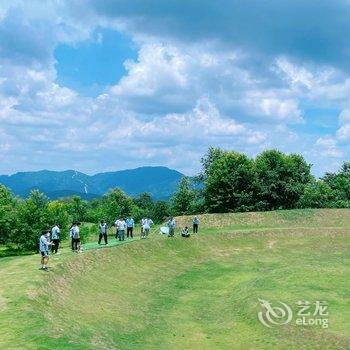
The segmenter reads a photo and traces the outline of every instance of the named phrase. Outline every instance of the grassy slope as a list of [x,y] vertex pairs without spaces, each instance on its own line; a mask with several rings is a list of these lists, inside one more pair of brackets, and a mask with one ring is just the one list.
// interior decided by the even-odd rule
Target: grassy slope
[[[95,250],[71,257],[70,253],[52,257],[52,272],[45,274],[36,270],[38,256],[0,259],[0,348],[9,349],[116,349],[265,349],[316,348],[329,349],[350,348],[349,262],[350,254],[350,210],[314,210],[201,216],[202,230],[199,236],[188,239],[168,239],[157,235],[146,241],[141,241],[115,248]],[[257,322],[258,298],[295,304],[299,300],[325,300],[329,302],[330,326],[328,330],[295,326],[291,325],[272,329],[265,328]],[[190,218],[178,218],[180,225],[187,223]]]

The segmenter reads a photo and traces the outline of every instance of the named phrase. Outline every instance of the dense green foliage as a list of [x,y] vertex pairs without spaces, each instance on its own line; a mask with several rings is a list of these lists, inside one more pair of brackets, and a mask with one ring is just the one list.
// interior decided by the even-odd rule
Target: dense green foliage
[[290,209],[295,208],[298,201],[304,189],[305,185],[311,181],[312,177],[310,173],[311,166],[305,161],[301,155],[292,154],[288,155],[276,150],[268,150],[257,156],[255,160],[255,170],[257,185],[257,197],[260,201],[259,205],[262,205],[261,209],[269,210],[280,209]]
[[350,208],[350,162],[345,162],[337,173],[327,173],[322,179],[311,181],[304,189],[299,201],[298,206],[302,208]]
[[[86,201],[77,196],[64,199],[51,201],[43,194],[36,190],[32,191],[27,199],[23,200],[14,196],[6,187],[0,184],[0,244],[5,245],[12,250],[32,251],[36,249],[40,235],[43,230],[51,229],[55,224],[59,224],[61,228],[61,239],[67,238],[71,222],[77,221],[98,223],[101,220],[106,220],[109,225],[113,224],[117,218],[122,217],[133,216],[136,222],[140,221],[142,217],[147,216],[152,217],[153,221],[157,223],[162,222],[170,213],[169,203],[162,201],[153,201],[149,194],[142,194],[135,198],[129,197],[119,189],[112,190],[100,198],[90,201]],[[91,233],[91,231],[97,232],[97,225],[90,227],[81,227],[81,239],[83,243]]]
[[202,159],[202,171],[195,179],[202,185],[196,187],[187,180],[182,181],[177,192],[171,201],[173,213],[178,215],[189,214],[195,214],[200,212],[219,213],[231,212],[256,211],[301,208],[350,208],[350,163],[344,163],[339,173],[327,173],[324,178],[317,180],[310,174],[311,167],[301,155],[284,153],[276,150],[266,150],[252,159],[243,154],[211,147]]
[[16,202],[9,190],[5,186],[0,185],[0,244],[6,243],[9,239],[13,228],[16,224],[16,216],[15,214]]
[[206,178],[204,184],[205,184],[204,191],[205,204],[209,212],[244,211],[249,211],[254,209],[255,189],[256,184],[254,170],[254,162],[246,156],[235,152],[227,152],[214,161],[208,169]]

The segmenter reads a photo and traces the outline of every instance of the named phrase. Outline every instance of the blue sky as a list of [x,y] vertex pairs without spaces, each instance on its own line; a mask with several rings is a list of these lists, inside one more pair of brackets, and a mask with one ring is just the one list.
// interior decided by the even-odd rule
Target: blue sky
[[313,166],[313,173],[320,176],[327,171],[335,171],[350,156],[350,37],[344,34],[350,30],[350,2],[346,0],[267,1],[249,0],[214,1],[106,0],[39,1],[5,0],[0,3],[0,173],[7,174],[19,171],[47,169],[57,170],[72,169],[92,173],[150,165],[164,165],[192,175],[199,170],[201,157],[210,145],[243,152],[253,157],[264,149],[277,148],[287,152],[301,153]]
[[115,30],[111,29],[100,28],[95,30],[91,37],[86,40],[73,44],[62,44],[57,46],[54,51],[54,56],[57,63],[55,67],[57,74],[56,80],[59,85],[64,86],[77,91],[82,94],[95,97],[104,92],[108,86],[115,85],[127,72],[123,64],[128,59],[136,60],[137,56],[137,45],[132,42],[131,38]]

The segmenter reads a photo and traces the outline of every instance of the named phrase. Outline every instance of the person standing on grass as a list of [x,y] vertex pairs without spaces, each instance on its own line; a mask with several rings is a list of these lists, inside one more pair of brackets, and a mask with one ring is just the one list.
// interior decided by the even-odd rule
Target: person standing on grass
[[169,228],[169,237],[174,237],[175,230],[176,224],[175,219],[172,217],[170,217],[167,223],[167,227]]
[[52,247],[51,248],[52,253],[58,254],[58,250],[60,241],[60,229],[58,224],[55,224],[51,231],[51,240],[53,243]]
[[200,222],[199,218],[196,215],[193,219],[193,233],[198,233],[198,230]]
[[144,235],[143,232],[143,228],[145,220],[145,218],[142,218],[140,222],[141,226],[140,232],[141,236],[142,239]]
[[143,219],[143,224],[142,237],[140,238],[146,239],[149,233],[151,226],[152,224],[153,226],[153,222],[150,218],[147,218]]
[[125,221],[124,218],[120,218],[115,222],[116,230],[116,238],[120,241],[124,241],[125,239],[125,234],[126,226],[127,226]]
[[74,251],[74,243],[73,245],[74,241],[73,236],[75,224],[75,222],[73,222],[69,230],[69,232],[71,240],[71,250]]
[[52,242],[50,242],[50,230],[44,230],[46,231],[42,231],[42,235],[40,236],[39,243],[39,248],[41,256],[41,265],[40,269],[46,271],[47,271],[48,267],[47,266],[49,259],[49,245],[54,245],[54,243]]
[[72,239],[72,248],[73,252],[78,252],[80,249],[80,227],[81,223],[77,221],[71,229]]
[[102,238],[103,236],[105,244],[106,245],[108,245],[107,231],[108,229],[107,225],[104,220],[101,220],[100,224],[99,225],[99,236],[98,243],[100,246]]
[[130,238],[133,238],[133,230],[135,225],[134,220],[133,218],[129,217],[129,219],[128,217],[126,221],[127,229],[127,237],[128,239],[130,234]]

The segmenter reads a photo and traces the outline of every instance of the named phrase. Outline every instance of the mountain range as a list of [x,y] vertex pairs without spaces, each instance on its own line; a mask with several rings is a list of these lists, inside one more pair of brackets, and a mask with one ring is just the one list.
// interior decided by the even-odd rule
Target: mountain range
[[134,196],[146,192],[151,194],[154,199],[168,199],[176,190],[178,183],[184,175],[178,171],[170,169],[166,167],[139,167],[141,168],[111,172],[99,173],[91,176],[74,170],[58,171],[51,171],[45,170],[33,172],[21,172],[11,175],[0,175],[0,183],[11,189],[14,194],[23,197],[27,197],[31,190],[37,189],[44,193],[51,199],[55,199],[74,195],[78,195],[85,199],[91,199],[102,195],[112,188],[119,188],[129,195]]

